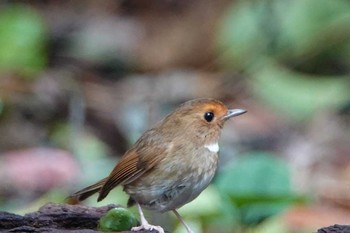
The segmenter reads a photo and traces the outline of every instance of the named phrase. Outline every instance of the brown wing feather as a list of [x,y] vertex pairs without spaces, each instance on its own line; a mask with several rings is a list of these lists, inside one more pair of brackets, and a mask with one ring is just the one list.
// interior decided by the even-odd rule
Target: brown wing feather
[[104,178],[98,182],[83,189],[76,192],[67,198],[67,202],[72,203],[79,203],[79,202],[84,200],[94,194],[98,192],[101,188],[105,182],[107,178]]
[[137,154],[133,152],[127,152],[127,153],[119,162],[107,178],[106,181],[101,189],[98,197],[98,201],[99,201],[105,198],[112,189],[120,184],[125,180],[132,175],[136,173],[137,169],[137,160],[138,162]]
[[155,167],[163,158],[162,154],[166,151],[169,145],[164,138],[159,139],[153,130],[150,130],[143,135],[138,141],[133,148],[128,151],[122,158],[107,178],[106,181],[100,190],[98,201],[104,199],[112,189],[118,185],[125,185],[130,183],[136,180],[141,176],[147,172]]

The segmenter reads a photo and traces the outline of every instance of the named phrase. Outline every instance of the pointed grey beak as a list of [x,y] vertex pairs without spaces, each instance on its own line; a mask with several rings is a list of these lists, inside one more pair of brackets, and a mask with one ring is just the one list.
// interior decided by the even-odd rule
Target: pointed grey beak
[[247,112],[246,110],[242,109],[229,109],[227,115],[224,116],[224,119],[228,119],[236,116],[241,115]]

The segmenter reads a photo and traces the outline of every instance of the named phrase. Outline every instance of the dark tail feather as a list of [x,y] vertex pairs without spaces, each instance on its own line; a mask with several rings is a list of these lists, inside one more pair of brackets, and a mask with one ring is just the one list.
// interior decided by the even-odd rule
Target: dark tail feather
[[106,177],[98,182],[85,188],[81,190],[76,192],[68,197],[67,198],[67,203],[72,204],[77,204],[81,201],[85,200],[86,199],[92,195],[100,191],[106,180]]

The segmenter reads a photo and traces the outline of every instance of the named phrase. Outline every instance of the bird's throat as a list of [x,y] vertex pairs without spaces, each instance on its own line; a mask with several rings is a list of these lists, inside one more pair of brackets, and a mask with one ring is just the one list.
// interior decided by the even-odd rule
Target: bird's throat
[[217,141],[216,143],[206,144],[204,147],[210,151],[210,152],[217,153],[219,152],[219,146]]

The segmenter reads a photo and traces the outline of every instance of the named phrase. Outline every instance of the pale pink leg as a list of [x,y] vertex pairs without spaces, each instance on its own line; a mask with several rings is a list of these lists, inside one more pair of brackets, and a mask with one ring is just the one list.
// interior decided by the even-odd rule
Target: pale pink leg
[[141,206],[137,203],[136,202],[140,216],[141,221],[141,225],[137,227],[134,227],[130,230],[134,231],[147,230],[156,230],[160,233],[164,233],[164,232],[163,228],[159,226],[155,226],[148,223],[149,222],[145,219]]
[[190,228],[185,222],[178,212],[175,210],[173,210],[174,213],[180,221],[184,226],[186,229],[188,233],[194,233]]

